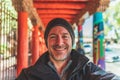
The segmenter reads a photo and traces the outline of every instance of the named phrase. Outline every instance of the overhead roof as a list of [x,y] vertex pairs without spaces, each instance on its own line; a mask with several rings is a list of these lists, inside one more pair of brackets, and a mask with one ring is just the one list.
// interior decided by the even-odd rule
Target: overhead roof
[[39,24],[42,28],[46,28],[45,27],[50,20],[56,17],[60,17],[64,18],[71,23],[78,23],[83,17],[86,12],[90,15],[96,12],[97,11],[103,11],[108,7],[109,1],[110,0],[32,0],[34,1],[30,0],[13,0],[13,3],[17,11],[27,11],[31,20],[33,24],[34,25]]

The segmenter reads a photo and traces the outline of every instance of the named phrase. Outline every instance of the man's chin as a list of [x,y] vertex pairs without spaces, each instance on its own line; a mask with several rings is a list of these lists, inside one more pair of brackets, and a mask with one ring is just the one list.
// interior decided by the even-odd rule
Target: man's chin
[[58,57],[60,58],[56,57],[58,58],[54,57],[54,59],[57,61],[63,61],[67,60],[68,57],[67,56],[65,57]]
[[57,61],[61,62],[67,60],[66,58],[64,59],[54,59]]

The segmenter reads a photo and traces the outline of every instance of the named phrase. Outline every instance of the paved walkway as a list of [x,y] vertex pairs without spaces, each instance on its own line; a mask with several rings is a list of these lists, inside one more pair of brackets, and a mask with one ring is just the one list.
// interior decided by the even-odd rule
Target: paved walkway
[[115,62],[111,63],[106,63],[106,71],[109,71],[116,74],[116,75],[120,76],[120,62]]

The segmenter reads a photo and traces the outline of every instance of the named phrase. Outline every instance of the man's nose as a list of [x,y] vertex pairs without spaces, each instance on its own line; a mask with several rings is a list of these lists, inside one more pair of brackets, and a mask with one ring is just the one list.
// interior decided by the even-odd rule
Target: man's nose
[[59,45],[63,44],[63,40],[61,36],[58,36],[57,40],[56,41],[57,44]]

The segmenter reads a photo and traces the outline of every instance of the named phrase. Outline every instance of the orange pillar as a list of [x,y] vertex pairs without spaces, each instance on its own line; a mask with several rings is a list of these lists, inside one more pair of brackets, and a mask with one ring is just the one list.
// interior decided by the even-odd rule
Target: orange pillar
[[47,52],[47,50],[44,40],[44,33],[41,31],[40,30],[39,42],[40,40],[39,45],[40,43],[40,49],[39,47],[40,51],[39,49],[39,55],[41,56],[46,50]]
[[34,26],[33,28],[32,37],[32,64],[34,64],[39,57],[39,30],[38,26]]
[[27,29],[28,31],[27,20],[28,16],[27,12],[18,12],[18,39],[17,54],[17,77],[19,75],[22,69],[28,66],[28,33]]

